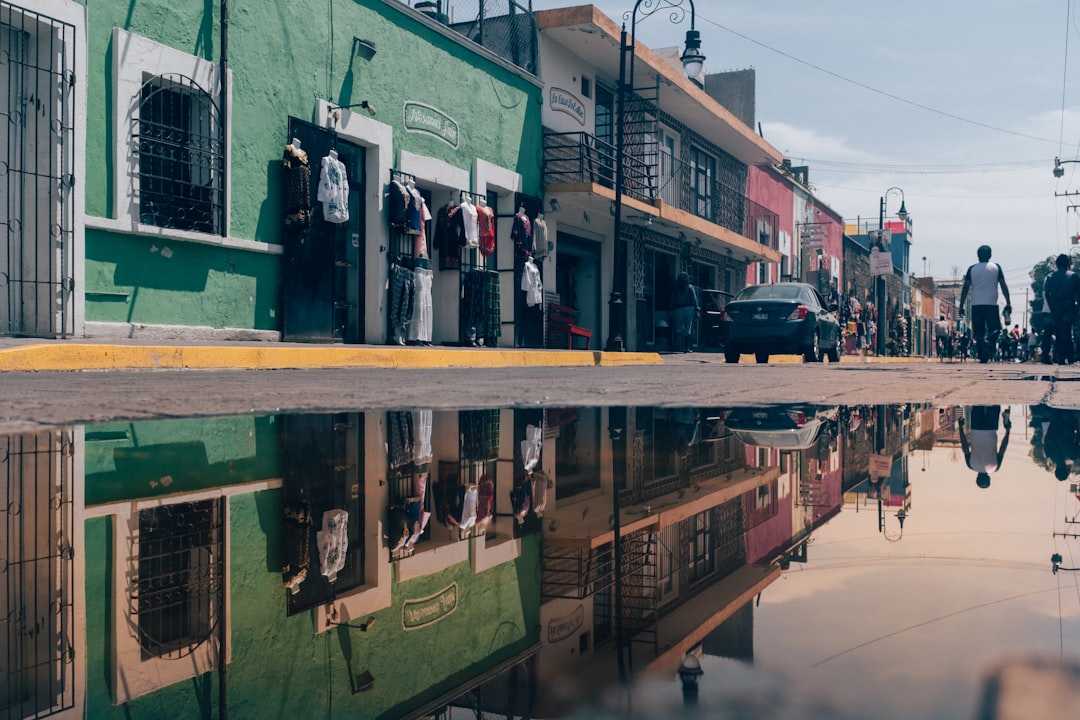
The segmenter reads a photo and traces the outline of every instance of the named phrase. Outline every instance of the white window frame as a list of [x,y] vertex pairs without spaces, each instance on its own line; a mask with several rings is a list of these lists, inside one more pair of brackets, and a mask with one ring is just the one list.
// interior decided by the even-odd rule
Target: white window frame
[[115,203],[114,218],[130,224],[132,228],[152,234],[180,239],[225,238],[230,235],[231,161],[231,89],[221,112],[225,113],[226,123],[224,130],[225,174],[223,181],[225,194],[224,225],[220,234],[213,234],[164,228],[140,223],[139,192],[139,158],[131,131],[138,117],[142,87],[147,77],[174,74],[187,76],[218,103],[221,95],[221,72],[218,63],[197,57],[119,28],[113,28],[113,43],[114,109],[113,146],[115,171],[113,181]]

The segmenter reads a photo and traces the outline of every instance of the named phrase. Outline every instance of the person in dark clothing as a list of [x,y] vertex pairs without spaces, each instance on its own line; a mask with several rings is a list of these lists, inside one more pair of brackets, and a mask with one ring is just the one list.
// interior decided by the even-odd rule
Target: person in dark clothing
[[1076,351],[1073,333],[1073,326],[1077,318],[1077,311],[1080,304],[1080,277],[1070,270],[1071,260],[1068,254],[1059,254],[1055,262],[1057,269],[1047,277],[1044,283],[1044,297],[1050,310],[1051,326],[1055,339],[1053,349],[1053,361],[1058,364],[1070,364],[1076,360]]
[[693,323],[700,311],[700,307],[697,290],[690,282],[690,277],[686,272],[682,272],[678,277],[673,299],[673,349],[677,352],[690,352],[690,339],[693,328]]

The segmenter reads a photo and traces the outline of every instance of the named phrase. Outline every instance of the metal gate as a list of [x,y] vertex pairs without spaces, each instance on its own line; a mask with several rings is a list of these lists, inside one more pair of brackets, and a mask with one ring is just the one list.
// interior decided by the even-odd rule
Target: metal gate
[[75,595],[73,506],[74,446],[71,431],[46,431],[0,436],[0,719],[43,718],[76,706],[76,688],[73,599]]
[[75,87],[75,26],[0,0],[0,334],[66,338],[73,330],[74,161]]

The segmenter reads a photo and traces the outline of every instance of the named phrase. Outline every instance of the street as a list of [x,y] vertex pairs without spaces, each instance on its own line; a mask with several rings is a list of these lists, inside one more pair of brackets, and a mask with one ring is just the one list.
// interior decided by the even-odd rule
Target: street
[[1059,408],[1080,409],[1080,369],[1033,364],[940,363],[936,361],[862,362],[848,358],[840,365],[769,364],[726,365],[719,354],[664,355],[664,365],[639,367],[568,367],[400,369],[368,368],[313,370],[166,370],[144,371],[0,373],[0,430],[18,430],[36,426],[116,420],[296,411],[327,411],[372,408],[429,408],[646,405],[669,406],[739,406],[774,403],[868,404],[919,403],[954,405],[1046,403]]

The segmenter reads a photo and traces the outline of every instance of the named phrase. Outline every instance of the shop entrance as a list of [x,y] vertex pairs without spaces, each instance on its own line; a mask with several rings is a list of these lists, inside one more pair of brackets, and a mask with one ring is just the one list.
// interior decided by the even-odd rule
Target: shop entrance
[[575,324],[592,330],[596,337],[600,337],[601,323],[601,307],[600,244],[559,232],[557,244],[558,248],[555,273],[556,277],[556,290],[561,305],[572,307],[577,311]]
[[[289,118],[289,144],[299,142],[300,148],[306,155],[309,174],[306,199],[288,195],[293,189],[301,187],[302,183],[286,179],[286,205],[306,205],[308,221],[287,226],[285,235],[282,339],[286,341],[361,343],[364,337],[364,251],[363,222],[366,212],[364,200],[365,180],[365,151],[362,147],[340,140],[335,132],[295,118]],[[348,219],[344,222],[332,222],[325,217],[319,189],[323,160],[333,156],[344,165],[348,184]]]

